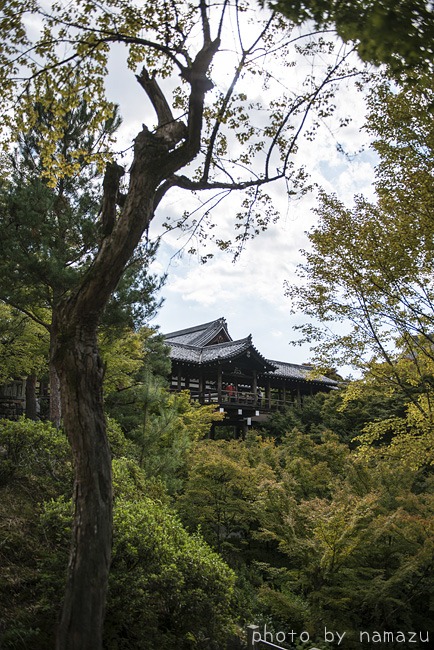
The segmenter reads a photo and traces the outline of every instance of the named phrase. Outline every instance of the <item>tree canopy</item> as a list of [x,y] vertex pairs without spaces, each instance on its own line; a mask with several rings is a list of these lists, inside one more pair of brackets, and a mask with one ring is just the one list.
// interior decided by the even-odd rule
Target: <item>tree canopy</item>
[[[134,449],[114,422],[109,422],[109,435],[112,443],[115,503],[114,526],[114,551],[110,581],[107,622],[104,639],[106,648],[185,648],[199,647],[211,650],[230,633],[234,622],[231,608],[234,574],[218,555],[210,549],[200,536],[188,534],[169,505],[161,487],[153,486],[134,458]],[[0,597],[2,602],[0,637],[2,649],[29,648],[44,650],[53,647],[53,633],[68,554],[72,514],[70,495],[72,479],[71,452],[64,432],[47,423],[22,420],[18,422],[1,421],[0,426],[0,444],[2,451],[0,462],[0,532],[1,538]]]
[[345,41],[354,41],[359,55],[363,60],[378,64],[386,64],[391,72],[399,76],[403,74],[414,76],[414,69],[432,74],[434,61],[434,7],[433,2],[426,2],[419,0],[360,0],[356,2],[337,0],[316,0],[305,2],[298,0],[278,0],[269,3],[298,23],[311,19],[318,26],[335,26],[338,34]]
[[[96,138],[98,130],[112,114],[113,106],[105,99],[104,80],[107,75],[111,48],[121,42],[126,48],[132,83],[140,83],[157,113],[157,121],[147,127],[161,134],[166,126],[178,130],[177,147],[171,154],[174,164],[186,151],[186,144],[180,146],[188,131],[195,139],[195,156],[198,160],[191,170],[161,176],[155,209],[167,189],[175,186],[188,190],[217,190],[219,198],[234,189],[245,189],[248,216],[239,214],[235,221],[238,231],[235,237],[239,242],[265,227],[277,214],[266,206],[266,198],[258,190],[270,181],[282,179],[290,192],[296,191],[304,180],[293,160],[297,139],[306,121],[306,111],[324,118],[335,109],[329,101],[335,82],[353,73],[344,65],[348,52],[322,65],[318,62],[305,84],[302,79],[293,88],[283,81],[287,68],[301,53],[310,58],[327,51],[330,46],[324,38],[302,37],[282,16],[261,11],[247,2],[218,5],[175,1],[166,6],[158,2],[148,2],[145,9],[139,4],[78,2],[65,8],[55,4],[47,11],[37,2],[21,6],[19,1],[4,9],[3,31],[6,40],[2,52],[4,100],[14,106],[14,113],[7,113],[6,132],[28,131],[35,121],[35,98],[53,118],[41,127],[40,144],[44,173],[56,177],[77,172],[81,159],[97,161],[100,167],[113,152],[110,132]],[[70,110],[77,110],[81,100],[86,101],[90,118],[86,128],[96,146],[91,149],[79,146],[66,157],[53,143],[64,130]],[[192,111],[195,101],[188,89],[193,77],[199,82],[194,91],[203,94],[207,109],[198,113]],[[267,92],[268,98],[262,93],[253,98],[245,92],[250,80],[257,79]],[[25,30],[29,16],[38,17],[43,27],[40,33]],[[281,56],[282,68],[271,71],[267,63],[271,52],[275,65]],[[172,78],[172,88],[159,87],[156,80]],[[149,124],[149,109],[143,110],[143,117]],[[175,226],[185,225],[180,214]],[[231,21],[238,28],[234,31],[228,27]],[[216,237],[222,247],[230,245]],[[198,220],[191,225],[200,231]],[[204,33],[200,36],[197,29],[200,24]],[[202,143],[198,138],[203,128]],[[187,123],[182,122],[189,111]]]
[[[367,126],[375,138],[373,145],[381,158],[376,170],[376,204],[360,196],[355,197],[354,207],[347,207],[334,195],[321,194],[317,211],[319,222],[308,235],[313,248],[305,252],[306,264],[300,267],[300,275],[306,279],[305,287],[291,287],[290,292],[298,306],[325,321],[346,321],[352,329],[349,335],[330,335],[329,342],[334,351],[345,350],[346,359],[357,365],[372,356],[386,362],[396,357],[397,348],[413,357],[431,357],[433,316],[432,309],[432,281],[433,249],[431,240],[433,201],[432,175],[433,163],[433,126],[430,107],[433,101],[433,86],[405,87],[396,93],[386,82],[373,90],[370,102],[372,112]],[[308,337],[322,336],[317,328],[302,327]]]
[[309,234],[311,249],[305,252],[305,263],[299,269],[305,281],[304,286],[291,286],[288,291],[298,308],[319,321],[301,326],[305,339],[314,343],[319,358],[353,364],[360,369],[369,367],[368,384],[374,378],[407,398],[410,404],[405,419],[393,418],[376,434],[383,438],[395,430],[398,441],[408,441],[401,452],[421,463],[432,461],[432,441],[433,309],[433,248],[432,244],[433,192],[433,124],[432,119],[433,89],[431,84],[407,85],[396,91],[386,83],[379,85],[372,93],[370,104],[372,111],[367,127],[375,137],[373,145],[379,155],[375,185],[377,200],[374,204],[361,196],[355,197],[354,207],[347,207],[335,196],[322,193],[317,211],[319,221]]
[[48,338],[46,330],[21,313],[0,302],[0,359],[1,363],[0,382],[4,383],[11,379],[32,374],[38,375],[46,369],[48,357]]

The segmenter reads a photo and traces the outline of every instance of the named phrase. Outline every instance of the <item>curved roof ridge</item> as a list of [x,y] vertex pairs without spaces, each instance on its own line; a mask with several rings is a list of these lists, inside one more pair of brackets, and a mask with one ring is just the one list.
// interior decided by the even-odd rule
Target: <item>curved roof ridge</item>
[[[250,359],[250,363],[257,368],[258,376],[295,381],[311,382],[336,387],[338,382],[323,375],[318,370],[315,374],[315,366],[310,364],[300,364],[284,361],[268,359],[257,349],[253,342],[252,334],[240,339],[234,340],[230,337],[227,327],[226,319],[222,317],[203,324],[169,333],[164,336],[165,340],[171,348],[171,357],[182,362],[202,365],[233,360],[244,356]],[[222,338],[227,340],[210,344],[211,341],[215,341],[218,335],[223,332],[226,334]]]
[[174,341],[170,341],[170,346],[176,346],[193,350],[201,350],[203,346],[198,346],[194,344],[190,343],[186,343]]
[[232,341],[232,337],[229,334],[225,318],[222,317],[218,319],[192,327],[174,331],[164,335],[165,340],[175,342],[179,340],[185,343],[196,345],[206,345],[216,337],[220,332],[224,332],[224,337]]
[[249,341],[249,337],[245,337],[245,338],[233,340],[228,341],[220,343],[215,343],[211,345],[209,345],[205,346],[209,349],[211,348],[222,347],[228,347],[236,345],[234,344],[248,343],[252,341]]
[[210,326],[218,324],[228,326],[224,317],[220,317],[220,318],[213,320],[209,322],[174,331],[164,334],[164,337],[167,338],[175,335],[180,336],[185,334],[197,332],[208,329]]
[[295,379],[301,379],[306,381],[332,385],[333,386],[338,386],[338,381],[331,379],[320,373],[315,374],[315,366],[306,364],[298,364],[282,361],[274,361],[268,360],[275,365],[275,369],[272,373],[273,376],[278,377],[291,377]]

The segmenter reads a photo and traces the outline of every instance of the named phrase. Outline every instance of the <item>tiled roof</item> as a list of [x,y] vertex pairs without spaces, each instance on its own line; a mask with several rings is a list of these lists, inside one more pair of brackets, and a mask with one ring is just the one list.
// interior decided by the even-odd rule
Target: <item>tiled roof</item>
[[[233,341],[228,332],[225,318],[221,318],[216,320],[189,328],[173,332],[165,335],[165,339],[171,348],[170,355],[172,359],[186,363],[207,364],[222,360],[234,359],[250,350],[257,362],[262,363],[263,371],[263,376],[321,383],[336,386],[337,382],[322,375],[318,375],[311,365],[301,365],[266,359],[261,354],[253,345],[251,335],[243,339]],[[209,345],[222,330],[230,341],[213,345]]]
[[202,359],[204,363],[214,361],[220,359],[231,359],[241,354],[249,349],[252,345],[250,336],[249,338],[204,347],[202,351],[203,355]]
[[322,383],[326,383],[332,385],[337,385],[336,381],[328,378],[315,372],[314,366],[308,365],[300,365],[284,362],[272,360],[268,362],[277,367],[274,371],[267,373],[268,376],[273,377],[278,377],[296,379],[306,381],[314,381]]
[[175,360],[193,363],[200,363],[201,348],[199,348],[181,343],[174,343],[170,342],[170,357]]
[[211,363],[220,360],[226,360],[235,358],[250,350],[261,360],[263,360],[264,366],[273,367],[276,366],[264,358],[253,345],[250,335],[244,339],[213,345],[201,347],[194,345],[189,345],[176,342],[168,341],[171,348],[170,357],[179,361],[202,364]]
[[229,340],[232,340],[227,330],[227,325],[224,317],[216,320],[200,325],[166,334],[165,338],[167,341],[184,344],[198,346],[204,346],[212,340],[223,328]]

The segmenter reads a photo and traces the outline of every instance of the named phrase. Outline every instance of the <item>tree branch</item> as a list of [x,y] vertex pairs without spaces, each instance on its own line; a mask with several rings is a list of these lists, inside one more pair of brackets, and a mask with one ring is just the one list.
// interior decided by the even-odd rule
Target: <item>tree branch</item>
[[177,186],[183,189],[194,190],[211,190],[216,189],[239,190],[244,190],[253,187],[259,187],[266,184],[271,183],[284,177],[284,172],[280,172],[271,177],[259,178],[246,181],[230,183],[220,182],[217,181],[213,182],[206,181],[204,180],[194,181],[185,176],[174,176],[170,186]]
[[120,180],[125,173],[124,168],[113,162],[107,163],[103,182],[103,200],[101,212],[102,230],[103,237],[106,237],[110,235],[114,227],[116,218],[116,208],[118,204],[118,197]]
[[179,142],[187,137],[187,127],[183,122],[175,120],[170,107],[160,87],[154,77],[151,77],[144,66],[140,75],[136,75],[136,79],[145,91],[149,98],[155,110],[158,120],[157,135],[162,137],[166,141],[170,148],[174,148]]
[[145,66],[143,67],[140,75],[136,75],[136,79],[145,91],[149,98],[154,108],[158,119],[158,127],[161,127],[174,121],[173,115],[169,105],[155,78],[150,76]]
[[208,180],[214,146],[222,121],[240,76],[244,68],[245,62],[248,56],[253,50],[269,28],[274,17],[271,17],[259,35],[247,50],[243,49],[241,58],[231,82],[219,110],[218,115],[215,121],[208,148],[205,160],[204,169],[202,177],[204,181]]
[[38,317],[31,311],[8,299],[2,298],[3,302],[7,304],[11,307],[15,309],[29,318],[34,322],[41,326],[49,332],[51,331],[51,325]]
[[200,0],[200,11],[201,15],[202,27],[204,38],[205,43],[211,43],[211,38],[210,27],[208,18],[207,13],[207,6],[205,0]]

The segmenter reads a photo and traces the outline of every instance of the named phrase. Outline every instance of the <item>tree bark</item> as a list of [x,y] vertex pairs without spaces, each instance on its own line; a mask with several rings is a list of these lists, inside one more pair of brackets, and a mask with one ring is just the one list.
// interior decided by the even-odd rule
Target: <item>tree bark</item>
[[57,336],[54,348],[54,363],[60,379],[61,387],[63,421],[72,447],[75,473],[74,490],[75,513],[73,526],[71,551],[67,573],[67,581],[62,615],[57,637],[57,650],[97,650],[102,647],[102,634],[112,541],[112,504],[111,459],[104,416],[102,387],[103,377],[103,366],[97,350],[96,324],[77,324],[73,333],[68,332],[68,326],[60,324],[59,330],[70,335],[65,337]]
[[136,155],[130,174],[130,187],[123,212],[111,234],[103,239],[98,254],[80,286],[53,309],[51,332],[51,360],[59,378],[63,424],[72,448],[74,463],[74,518],[70,554],[64,600],[56,641],[56,650],[98,650],[102,649],[103,627],[112,543],[112,503],[111,456],[107,437],[103,405],[103,365],[98,352],[97,331],[99,318],[111,294],[115,289],[130,258],[153,214],[153,199],[156,181],[148,187],[145,163],[149,162],[159,143],[148,153],[148,133],[145,129],[142,136],[136,139]]

